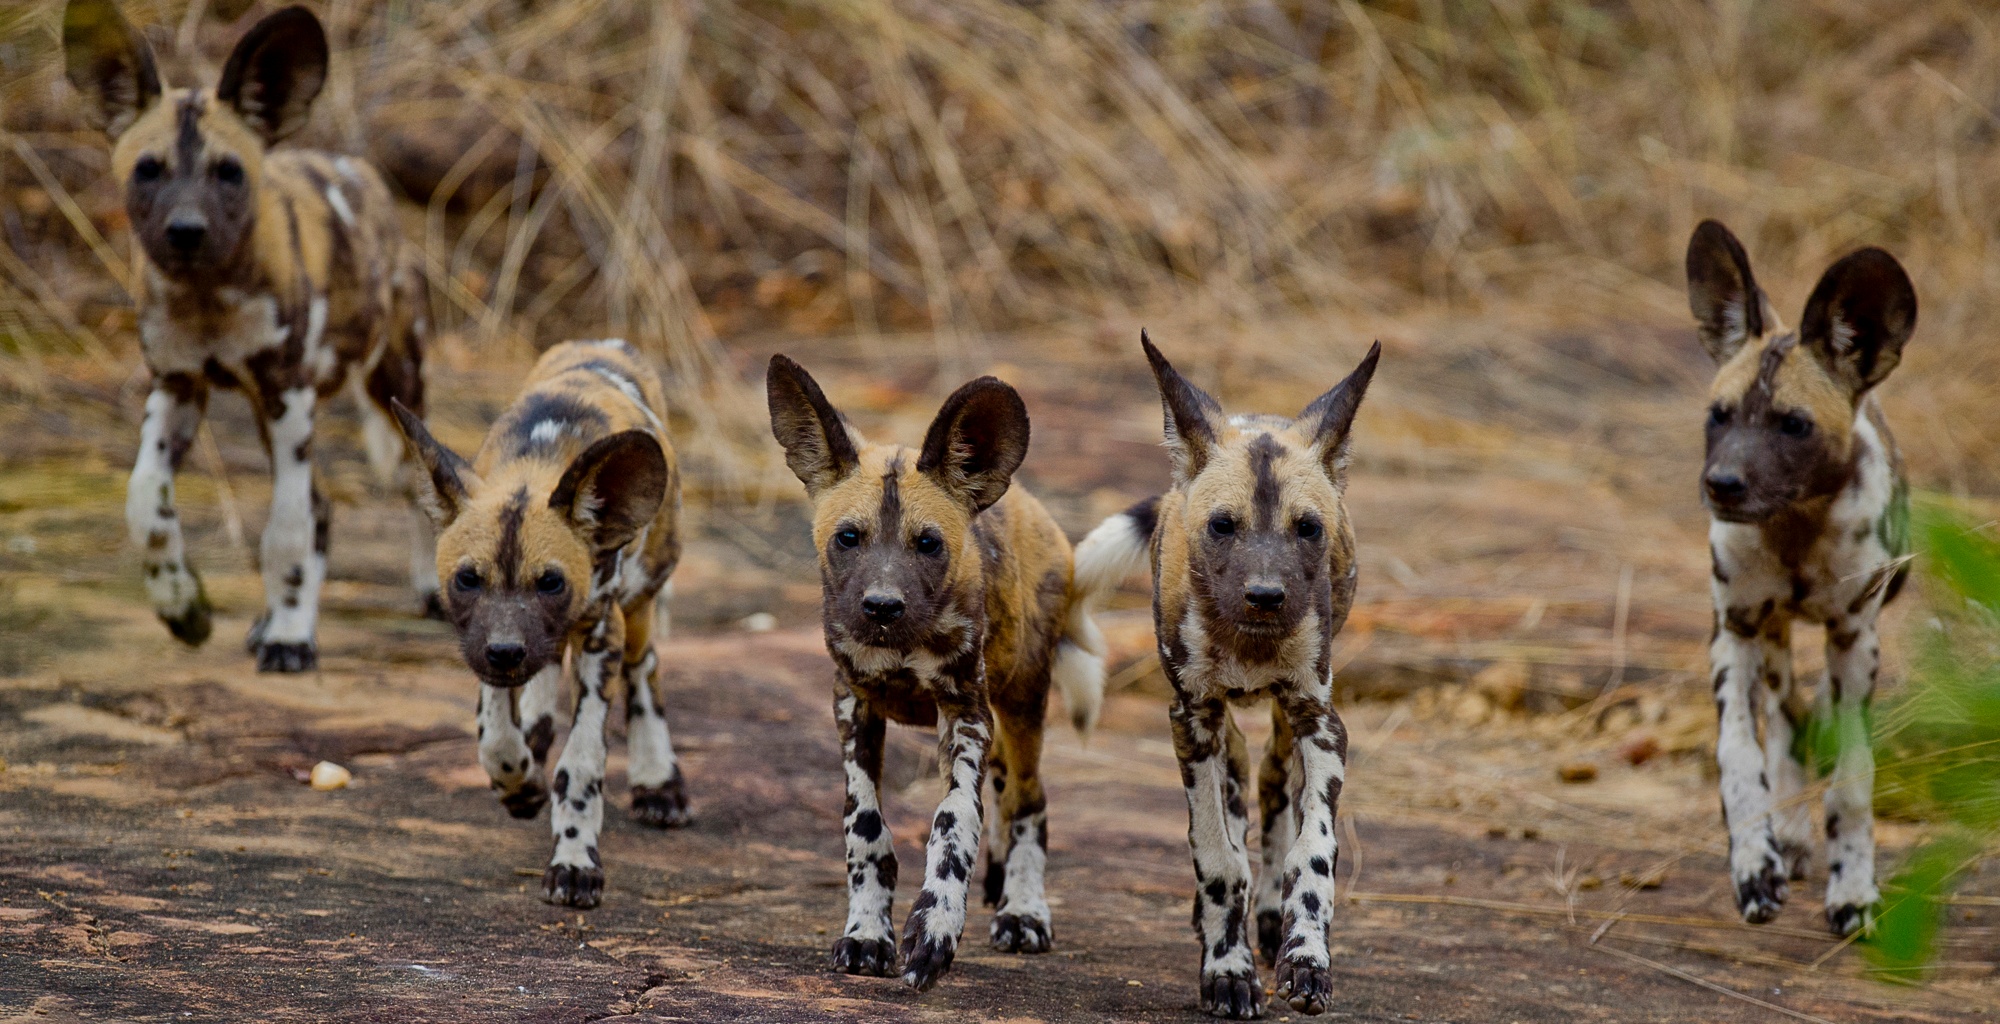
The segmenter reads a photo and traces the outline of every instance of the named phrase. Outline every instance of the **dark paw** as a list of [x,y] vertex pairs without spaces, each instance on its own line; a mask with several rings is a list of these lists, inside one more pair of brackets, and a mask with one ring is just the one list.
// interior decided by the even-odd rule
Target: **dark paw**
[[1264,993],[1254,972],[1246,974],[1224,974],[1202,977],[1200,1008],[1212,1016],[1224,1019],[1239,1020],[1257,1019],[1262,1016]]
[[1008,953],[1037,954],[1049,951],[1053,947],[1049,924],[1045,921],[1013,914],[1000,914],[993,919],[990,931],[991,945],[996,951]]
[[604,882],[603,872],[600,868],[552,864],[546,869],[543,880],[543,899],[552,904],[586,909],[598,907]]
[[422,594],[420,598],[420,614],[422,618],[444,622],[449,620],[449,614],[438,591],[429,591]]
[[1276,966],[1278,956],[1282,943],[1282,912],[1277,910],[1259,911],[1256,918],[1259,950],[1264,964],[1268,966]]
[[922,936],[922,923],[909,928],[903,944],[903,963],[902,980],[920,992],[929,991],[949,969],[955,957],[956,942],[949,940],[933,940]]
[[896,955],[893,940],[876,940],[841,937],[832,948],[832,968],[844,974],[889,977],[895,973]]
[[1774,857],[1769,857],[1757,875],[1737,882],[1737,904],[1744,920],[1752,924],[1763,924],[1775,918],[1789,894],[1789,887],[1782,867]]
[[985,906],[998,907],[1004,893],[1005,867],[1002,861],[988,860],[983,881],[983,901]]
[[536,818],[548,802],[548,792],[537,781],[527,781],[516,791],[502,795],[501,800],[503,806],[513,818],[525,820]]
[[190,646],[198,647],[207,641],[212,633],[212,607],[203,588],[197,579],[197,595],[188,608],[178,615],[172,617],[161,615],[161,619],[175,638]]
[[688,826],[692,820],[683,776],[677,776],[658,786],[632,786],[630,814],[633,820],[650,827],[659,828],[675,828]]
[[1278,966],[1275,991],[1278,998],[1287,1001],[1293,1010],[1306,1015],[1318,1015],[1325,1012],[1331,1004],[1331,980],[1328,968],[1305,961],[1288,961]]
[[1777,856],[1785,866],[1787,876],[1791,880],[1805,880],[1808,876],[1812,854],[1810,846],[1800,843],[1778,843],[1776,847]]
[[311,671],[317,668],[317,656],[315,643],[308,641],[296,643],[275,642],[262,644],[257,650],[257,667],[259,672],[298,673]]
[[1830,929],[1836,937],[1845,938],[1859,931],[1873,932],[1874,922],[1874,915],[1872,906],[1850,904],[1827,907],[1826,918]]

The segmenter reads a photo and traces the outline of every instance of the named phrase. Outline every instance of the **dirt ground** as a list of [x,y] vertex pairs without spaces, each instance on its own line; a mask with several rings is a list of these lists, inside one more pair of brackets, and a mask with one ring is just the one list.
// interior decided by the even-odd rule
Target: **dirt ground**
[[[838,758],[798,488],[771,469],[688,451],[696,537],[673,598],[676,629],[662,645],[670,718],[696,803],[692,828],[656,833],[609,814],[604,906],[584,913],[545,906],[536,895],[547,825],[510,820],[485,787],[471,736],[475,688],[443,626],[409,615],[401,508],[365,488],[352,422],[336,418],[321,449],[338,503],[318,674],[258,676],[238,643],[260,598],[248,555],[263,513],[261,457],[237,403],[218,400],[214,447],[201,443],[182,478],[182,514],[219,611],[215,639],[200,651],[180,647],[150,617],[120,519],[142,381],[127,363],[49,364],[41,392],[0,398],[0,1020],[537,1021],[1186,1021],[1198,1018],[1185,815],[1140,591],[1110,613],[1116,691],[1089,746],[1055,724],[1047,758],[1057,951],[1037,959],[988,953],[978,913],[955,969],[932,993],[828,972],[825,956],[843,917]],[[1447,321],[1385,334],[1385,363],[1361,421],[1351,500],[1362,544],[1362,594],[1339,657],[1354,754],[1343,809],[1332,1019],[1376,1021],[1929,1021],[1989,1019],[2000,1006],[2000,873],[1988,865],[1965,891],[1939,972],[1921,987],[1876,981],[1819,924],[1822,865],[1773,925],[1743,927],[1731,910],[1708,756],[1712,715],[1702,685],[1706,568],[1692,480],[1704,365],[1689,331],[1617,327],[1616,342]],[[1019,383],[1035,420],[1024,480],[1073,534],[1164,482],[1156,404],[1128,324],[1088,331],[977,342],[959,362]],[[1297,409],[1350,366],[1368,337],[1329,323],[1276,327],[1257,355],[1153,323],[1156,338],[1233,408]],[[813,340],[786,343],[865,429],[915,437],[946,386],[920,346]],[[447,347],[432,369],[439,435],[469,449],[519,375]],[[934,788],[926,736],[892,733],[887,801],[901,859],[917,864]],[[316,793],[298,778],[322,758],[353,770],[349,789]],[[1924,826],[1892,819],[1883,824],[1885,874]],[[749,381],[777,341],[732,349]],[[614,753],[609,789],[622,802],[622,753]]]

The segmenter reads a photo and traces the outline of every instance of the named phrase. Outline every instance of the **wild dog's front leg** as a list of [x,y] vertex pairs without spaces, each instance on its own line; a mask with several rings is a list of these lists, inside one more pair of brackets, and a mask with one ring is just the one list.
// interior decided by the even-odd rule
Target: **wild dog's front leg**
[[991,716],[979,687],[968,687],[974,695],[939,698],[939,760],[947,790],[936,812],[927,845],[923,886],[912,905],[902,945],[903,980],[920,991],[929,990],[951,965],[967,914],[969,878],[982,827],[982,789],[992,729]]
[[1760,639],[1764,660],[1758,688],[1762,701],[1764,767],[1770,790],[1771,818],[1775,847],[1786,868],[1788,879],[1805,879],[1812,851],[1812,827],[1803,792],[1807,781],[1806,768],[1796,741],[1801,727],[1792,701],[1795,682],[1792,672],[1790,621],[1775,614]]
[[1233,824],[1227,809],[1231,770],[1227,750],[1228,712],[1222,700],[1189,700],[1180,696],[1171,709],[1174,741],[1189,804],[1189,837],[1197,883],[1193,919],[1202,950],[1200,1001],[1202,1010],[1227,1019],[1251,1019],[1262,1015],[1264,994],[1257,974],[1247,933],[1250,868],[1241,830]]
[[879,803],[879,781],[882,767],[886,721],[843,683],[836,693],[835,714],[842,745],[846,795],[843,822],[848,891],[847,923],[832,950],[833,968],[844,973],[890,977],[897,964],[892,909],[899,867],[890,832]]
[[194,646],[207,641],[212,629],[212,609],[201,580],[186,560],[183,536],[175,505],[174,476],[194,439],[205,407],[207,388],[198,378],[182,374],[163,374],[148,397],[140,444],[128,487],[126,515],[132,542],[144,552],[145,586],[156,612],[177,639]]
[[562,668],[560,662],[545,667],[520,688],[506,688],[480,684],[478,723],[479,759],[509,814],[518,819],[533,819],[548,801],[548,791],[543,781],[545,760],[553,738],[555,700],[560,687]]
[[1008,785],[999,792],[993,820],[1000,824],[1003,835],[998,850],[988,850],[990,880],[996,856],[1004,861],[1004,885],[990,932],[991,946],[1003,952],[1044,953],[1052,947],[1051,915],[1044,891],[1047,854],[1046,800],[1039,775],[1045,706],[1037,702],[1030,708],[1000,710],[997,716],[999,761],[1004,765]]
[[622,665],[625,634],[623,613],[615,603],[605,601],[584,628],[574,658],[578,698],[569,736],[550,785],[555,799],[551,815],[555,846],[543,880],[543,899],[554,904],[588,908],[598,906],[604,879],[598,841],[603,815],[603,794],[610,687]]
[[1293,737],[1289,721],[1280,703],[1272,701],[1273,731],[1259,772],[1258,787],[1261,816],[1260,868],[1256,885],[1256,917],[1259,951],[1266,965],[1275,967],[1283,939],[1283,865],[1298,831],[1293,812],[1290,769],[1294,750]]
[[1771,600],[1750,608],[1718,605],[1719,625],[1710,652],[1719,728],[1716,752],[1724,816],[1730,839],[1729,863],[1739,911],[1749,923],[1763,923],[1775,917],[1788,894],[1787,871],[1777,846],[1771,818],[1771,795],[1761,747],[1756,732],[1752,705],[1766,665],[1770,663],[1766,633],[1778,615]]
[[1334,874],[1338,853],[1334,827],[1346,769],[1347,733],[1339,716],[1324,699],[1295,695],[1284,700],[1300,764],[1297,839],[1285,856],[1283,878],[1283,940],[1274,991],[1295,1010],[1312,1016],[1325,1012],[1332,1000],[1328,935],[1335,892]]
[[1875,907],[1881,897],[1875,881],[1875,846],[1872,807],[1874,768],[1868,712],[1880,667],[1880,650],[1875,619],[1879,604],[1871,604],[1863,612],[1828,624],[1826,653],[1838,752],[1825,802],[1829,877],[1826,898],[1828,926],[1841,937],[1871,926]]
[[250,637],[260,671],[304,672],[317,666],[315,635],[319,595],[325,576],[331,506],[314,480],[311,446],[317,394],[310,386],[286,390],[269,403],[264,426],[273,475],[270,515],[261,544],[261,566],[268,608]]
[[656,600],[650,597],[627,608],[625,618],[626,633],[623,669],[627,686],[626,708],[632,819],[657,828],[682,827],[691,821],[684,779],[673,748],[658,684],[658,657],[652,634]]

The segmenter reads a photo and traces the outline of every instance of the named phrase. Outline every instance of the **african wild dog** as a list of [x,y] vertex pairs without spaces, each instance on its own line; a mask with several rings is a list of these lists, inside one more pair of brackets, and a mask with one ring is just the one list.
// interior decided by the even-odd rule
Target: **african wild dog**
[[[427,329],[423,289],[414,253],[402,238],[390,195],[374,168],[351,158],[307,151],[271,152],[269,148],[303,126],[328,69],[328,45],[317,19],[302,7],[285,8],[263,19],[239,40],[213,89],[163,89],[151,50],[109,0],[71,0],[63,18],[68,77],[113,143],[110,165],[139,245],[142,267],[139,325],[143,354],[154,378],[126,503],[130,533],[145,550],[146,586],[153,605],[175,637],[197,646],[211,635],[211,606],[199,577],[188,563],[174,501],[174,477],[201,421],[211,387],[243,388],[252,403],[273,471],[271,511],[259,553],[267,606],[248,636],[260,670],[294,672],[315,668],[317,604],[325,576],[330,504],[317,485],[310,452],[319,401],[348,384],[361,411],[370,462],[384,487],[396,482],[404,453],[387,409],[392,400],[423,410],[422,341]],[[438,613],[430,529],[417,514],[412,555],[412,575],[425,610]]]
[[[444,600],[465,660],[481,680],[478,719],[480,760],[511,815],[532,819],[553,792],[554,850],[542,884],[549,903],[596,907],[604,881],[597,839],[601,827],[607,720],[616,683],[625,683],[633,818],[647,825],[673,828],[689,821],[683,776],[672,748],[657,680],[656,621],[664,633],[664,607],[655,605],[680,557],[678,474],[663,423],[664,397],[658,380],[630,345],[615,339],[555,345],[539,359],[522,394],[496,422],[470,465],[434,439],[415,416],[398,407],[399,422],[432,480],[427,504],[440,529],[436,569],[448,582]],[[566,650],[574,667],[577,691],[571,731],[549,787],[542,782]]]
[[1224,414],[1218,402],[1180,376],[1143,333],[1141,340],[1162,396],[1174,480],[1170,491],[1105,521],[1077,546],[1078,569],[1114,578],[1152,560],[1159,658],[1175,693],[1170,715],[1189,806],[1189,838],[1198,886],[1192,918],[1202,947],[1200,1007],[1218,1017],[1246,1019],[1261,1015],[1264,996],[1249,943],[1251,869],[1247,854],[1249,755],[1227,705],[1269,696],[1274,733],[1258,775],[1263,857],[1253,905],[1261,957],[1277,969],[1276,994],[1300,1013],[1320,1014],[1332,997],[1328,940],[1337,856],[1333,827],[1345,773],[1347,732],[1332,704],[1332,642],[1348,616],[1357,580],[1354,534],[1343,502],[1350,429],[1380,357],[1377,344],[1347,378],[1295,417]]
[[[1874,877],[1873,761],[1864,723],[1881,661],[1876,619],[1906,576],[1908,498],[1898,452],[1872,391],[1896,366],[1917,319],[1917,295],[1900,264],[1880,248],[1863,248],[1831,265],[1808,298],[1798,330],[1785,330],[1754,279],[1743,245],[1721,224],[1707,220],[1692,235],[1687,255],[1690,302],[1703,344],[1720,367],[1710,391],[1702,490],[1709,513],[1715,623],[1710,655],[1720,726],[1716,753],[1737,903],[1746,921],[1768,922],[1788,895],[1787,879],[1804,879],[1814,843],[1802,793],[1806,772],[1796,741],[1802,728],[1791,663],[1791,628],[1794,620],[1825,624],[1830,710],[1844,737],[1825,802],[1828,855],[1827,922],[1841,936],[1867,926],[1879,896]],[[1761,750],[1755,719],[1764,718]]]
[[844,973],[890,975],[898,963],[891,912],[898,865],[878,796],[886,721],[938,728],[940,769],[947,788],[929,834],[922,888],[912,905],[901,949],[903,980],[920,990],[929,989],[951,965],[967,913],[968,879],[982,824],[982,788],[989,756],[999,812],[988,835],[986,901],[997,906],[989,940],[1001,952],[1042,953],[1051,947],[1050,911],[1043,892],[1048,830],[1039,767],[1047,698],[1052,683],[1061,690],[1074,724],[1087,733],[1102,701],[1103,641],[1089,617],[1089,603],[1118,581],[1072,575],[1070,543],[1040,502],[1009,480],[1027,453],[1030,423],[1015,390],[990,376],[965,384],[946,400],[918,450],[867,442],[847,425],[804,369],[780,354],[772,358],[766,383],[774,433],[808,493],[823,584],[825,640],[838,672],[834,703],[846,769],[845,834],[849,900],[847,925],[832,951],[833,966]]

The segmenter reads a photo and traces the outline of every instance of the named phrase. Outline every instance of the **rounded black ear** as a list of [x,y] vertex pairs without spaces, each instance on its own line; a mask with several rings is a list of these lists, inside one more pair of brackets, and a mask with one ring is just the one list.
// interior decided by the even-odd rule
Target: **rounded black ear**
[[774,436],[786,453],[787,464],[806,487],[810,497],[846,477],[859,464],[856,446],[838,412],[831,406],[817,382],[796,362],[781,354],[773,355],[767,371],[767,398]]
[[1884,380],[1899,362],[1901,351],[1914,329],[1917,317],[1917,296],[1907,273],[1890,253],[1870,246],[1836,261],[1824,274],[1809,299],[1800,323],[1800,341],[1858,395]]
[[1333,388],[1313,401],[1297,419],[1312,426],[1314,447],[1329,477],[1338,484],[1342,481],[1347,462],[1352,425],[1379,361],[1381,349],[1377,340],[1363,359],[1351,373]]
[[113,0],[72,0],[64,11],[63,34],[67,78],[85,99],[88,120],[114,140],[132,125],[163,93],[152,49],[123,17]]
[[955,494],[977,514],[1003,497],[1029,448],[1030,426],[1025,404],[1015,389],[996,378],[985,375],[960,387],[947,399],[927,431],[916,468],[932,476],[948,493]]
[[598,552],[625,546],[652,522],[666,498],[670,476],[662,447],[654,436],[641,430],[627,430],[598,440],[573,460],[549,498],[549,508],[567,516]]
[[434,524],[441,529],[449,525],[459,514],[477,480],[466,461],[436,440],[419,417],[395,398],[390,398],[391,411],[411,450],[426,470],[430,486],[420,502]]
[[319,20],[305,7],[291,6],[265,17],[245,34],[228,57],[217,87],[217,98],[237,111],[272,146],[305,125],[311,104],[325,82],[329,61],[328,43]]
[[1747,254],[1739,240],[1717,220],[1705,220],[1697,227],[1690,240],[1686,256],[1686,268],[1690,309],[1698,323],[1702,345],[1718,363],[1728,360],[1749,339],[1763,336],[1773,325],[1766,313],[1766,301],[1753,276]]
[[1184,482],[1198,475],[1206,464],[1219,436],[1218,425],[1223,416],[1219,402],[1181,376],[1154,345],[1142,327],[1141,344],[1155,377],[1163,404],[1165,444],[1173,456],[1175,481]]

